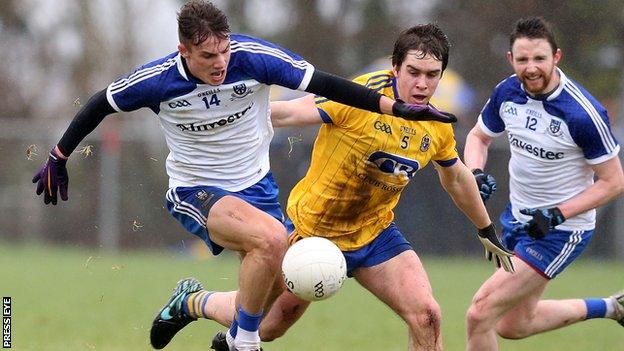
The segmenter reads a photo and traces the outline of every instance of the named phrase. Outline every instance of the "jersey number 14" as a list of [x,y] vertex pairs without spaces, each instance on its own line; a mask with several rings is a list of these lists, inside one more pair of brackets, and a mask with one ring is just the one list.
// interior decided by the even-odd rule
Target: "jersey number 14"
[[220,105],[221,100],[219,100],[217,94],[212,94],[209,100],[207,96],[206,96],[202,99],[204,102],[207,109],[211,109],[210,108],[211,105],[218,106]]

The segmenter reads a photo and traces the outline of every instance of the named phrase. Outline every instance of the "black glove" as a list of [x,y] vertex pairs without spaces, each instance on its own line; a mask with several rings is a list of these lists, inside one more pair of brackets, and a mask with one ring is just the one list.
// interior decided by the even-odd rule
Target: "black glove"
[[407,120],[418,121],[437,121],[445,123],[452,123],[457,122],[457,118],[453,114],[440,111],[431,105],[427,105],[407,104],[400,100],[397,100],[392,107],[392,111],[393,115]]
[[524,230],[532,237],[536,239],[541,239],[552,229],[566,220],[566,219],[557,206],[549,209],[537,209],[533,208],[521,209],[520,213],[534,217],[532,219],[513,228],[513,232]]
[[497,189],[497,183],[494,177],[480,169],[472,169],[472,172],[475,177],[482,200],[485,202],[490,198]]
[[68,182],[69,184],[68,173],[66,167],[67,160],[62,158],[56,153],[55,149],[52,149],[49,154],[49,158],[46,163],[42,166],[32,179],[32,183],[37,183],[36,194],[39,195],[44,192],[44,203],[49,205],[50,201],[53,205],[57,205],[57,192],[60,192],[61,200],[68,201]]
[[478,230],[478,237],[485,249],[485,256],[488,261],[492,261],[495,257],[495,263],[498,268],[502,267],[506,271],[511,273],[516,272],[511,259],[514,255],[514,253],[508,250],[500,241],[496,233],[496,230],[493,223],[488,226]]

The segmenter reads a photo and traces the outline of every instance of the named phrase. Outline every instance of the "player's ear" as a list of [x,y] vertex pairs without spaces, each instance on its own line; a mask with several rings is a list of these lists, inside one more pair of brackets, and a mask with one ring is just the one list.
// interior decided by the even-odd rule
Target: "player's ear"
[[513,55],[511,51],[508,51],[506,57],[507,55],[507,59],[509,63],[513,66]]
[[186,58],[189,54],[189,51],[183,43],[179,43],[178,46],[178,50],[182,57]]
[[396,77],[398,76],[398,72],[400,68],[401,67],[399,67],[395,65],[393,65],[392,68],[392,72],[395,78]]
[[561,50],[561,49],[558,48],[554,54],[553,56],[554,64],[556,65],[561,61],[563,54]]

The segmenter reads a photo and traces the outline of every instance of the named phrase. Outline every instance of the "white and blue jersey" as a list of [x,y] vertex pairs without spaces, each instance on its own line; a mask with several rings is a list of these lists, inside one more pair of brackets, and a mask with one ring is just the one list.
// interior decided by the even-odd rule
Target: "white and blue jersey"
[[[520,214],[519,210],[525,208],[550,208],[558,205],[582,192],[593,184],[594,173],[590,166],[604,162],[616,156],[620,148],[611,131],[606,110],[580,85],[565,76],[561,70],[557,69],[560,79],[559,87],[544,99],[534,98],[528,96],[515,74],[503,81],[497,86],[481,112],[478,123],[483,132],[490,136],[495,137],[507,131],[510,146],[511,158],[509,163],[511,212],[515,218],[523,222],[529,221],[530,217]],[[568,231],[591,230],[595,228],[595,210],[590,210],[568,219],[555,229]]]
[[231,34],[231,56],[224,83],[218,86],[208,85],[194,77],[188,72],[179,53],[174,53],[140,67],[134,72],[113,82],[107,89],[107,99],[116,111],[132,111],[146,106],[157,114],[170,152],[166,161],[170,187],[208,185],[235,192],[248,188],[262,179],[269,171],[269,145],[274,133],[270,120],[270,108],[269,101],[270,85],[280,85],[291,89],[306,90],[315,68],[299,56],[268,42],[248,36]]

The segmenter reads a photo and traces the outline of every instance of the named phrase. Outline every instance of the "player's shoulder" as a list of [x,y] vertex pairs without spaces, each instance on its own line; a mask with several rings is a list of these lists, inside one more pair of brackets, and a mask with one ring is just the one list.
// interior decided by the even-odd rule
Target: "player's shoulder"
[[245,34],[235,33],[231,33],[230,36],[230,40],[232,44],[233,45],[237,43],[254,43],[269,44],[271,43],[263,39],[253,36]]
[[133,86],[140,86],[144,89],[151,87],[156,87],[169,83],[173,80],[177,80],[183,77],[181,62],[178,51],[136,67],[132,73],[122,76],[110,85],[112,93],[129,88]]
[[500,93],[523,93],[522,87],[521,83],[516,74],[512,74],[502,80],[495,86],[494,91]]
[[231,54],[230,66],[238,66],[245,71],[249,65],[253,66],[257,64],[261,66],[269,62],[287,62],[297,67],[303,68],[309,65],[303,58],[289,50],[282,47],[278,44],[256,37],[244,34],[230,34]]
[[278,49],[284,51],[286,51],[278,45],[272,42],[253,36],[245,34],[233,33],[230,36],[231,51],[233,55],[240,54],[253,54],[270,53],[266,50],[273,50]]
[[135,68],[133,72],[118,79],[118,82],[124,82],[124,84],[130,84],[142,82],[148,80],[157,80],[167,76],[178,75],[180,66],[179,54],[177,51],[163,57],[150,61]]
[[198,83],[197,79],[188,75],[184,69],[181,58],[177,51],[166,56],[151,61],[136,68],[132,73],[122,76],[110,84],[107,89],[107,93],[109,100],[114,106],[116,110],[128,111],[132,111],[142,107],[149,107],[157,113],[159,103],[168,99],[186,94],[194,89]]
[[152,67],[169,63],[175,63],[176,59],[180,52],[176,51],[161,57],[150,61],[143,65],[145,67]]
[[599,101],[580,84],[565,75],[561,71],[561,92],[556,98],[552,100],[552,104],[556,106],[556,109],[561,111],[568,123],[585,121],[589,118],[595,118],[599,116],[606,117],[606,110]]
[[580,84],[569,77],[565,77],[562,83],[563,88],[562,92],[562,96],[567,99],[562,101],[569,105],[576,106],[588,104],[588,103],[595,107],[601,109],[605,109],[596,98]]
[[179,53],[176,51],[165,56],[155,59],[137,67],[133,73],[134,75],[138,72],[144,74],[148,72],[152,75],[156,75],[164,73],[170,71],[174,71],[177,69],[178,59]]
[[393,85],[394,77],[391,70],[380,70],[363,74],[353,79],[356,83],[363,85],[371,89],[378,91]]
[[513,102],[519,104],[525,104],[528,99],[525,91],[523,90],[521,82],[515,74],[514,74],[507,77],[498,83],[493,90],[489,100],[488,101],[488,105],[499,106],[508,101]]

